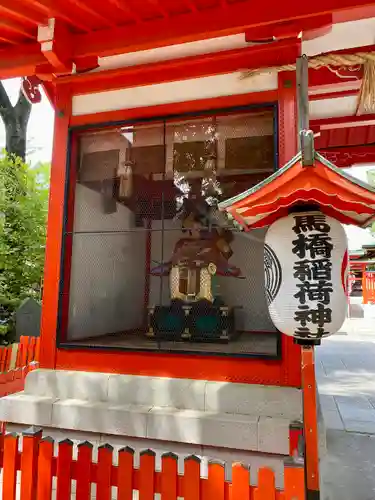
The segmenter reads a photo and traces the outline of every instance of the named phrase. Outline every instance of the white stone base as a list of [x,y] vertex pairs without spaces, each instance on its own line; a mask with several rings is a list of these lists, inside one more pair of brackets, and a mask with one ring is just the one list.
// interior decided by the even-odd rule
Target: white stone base
[[[164,378],[67,371],[38,370],[28,373],[24,392],[0,398],[0,420],[14,424],[33,425],[49,428],[89,433],[92,437],[104,435],[118,436],[122,439],[136,438],[148,441],[181,443],[188,446],[226,448],[230,454],[231,450],[285,455],[289,455],[289,428],[291,421],[302,421],[302,404],[301,391],[295,388]],[[165,444],[161,443],[163,450],[172,451],[165,448]],[[145,448],[151,445],[141,444]]]

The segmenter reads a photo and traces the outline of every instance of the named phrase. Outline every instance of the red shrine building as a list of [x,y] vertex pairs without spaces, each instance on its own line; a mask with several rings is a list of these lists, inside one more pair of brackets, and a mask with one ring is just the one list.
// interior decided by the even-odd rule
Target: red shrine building
[[[280,484],[283,458],[291,453],[291,428],[303,419],[300,345],[275,327],[268,309],[264,273],[264,244],[267,227],[297,205],[312,206],[341,222],[365,226],[372,221],[375,209],[375,192],[340,171],[354,163],[374,161],[375,113],[364,97],[368,67],[375,52],[375,4],[361,0],[256,3],[246,0],[192,0],[98,1],[2,0],[0,4],[0,78],[24,77],[23,90],[36,103],[42,87],[55,111],[54,137],[42,315],[40,367],[28,375],[24,392],[0,399],[0,419],[16,430],[35,424],[53,436],[171,451],[232,461],[243,460],[255,469],[268,464],[276,470]],[[296,59],[304,53],[309,59],[310,128],[315,135],[314,165],[304,169],[298,151]]]

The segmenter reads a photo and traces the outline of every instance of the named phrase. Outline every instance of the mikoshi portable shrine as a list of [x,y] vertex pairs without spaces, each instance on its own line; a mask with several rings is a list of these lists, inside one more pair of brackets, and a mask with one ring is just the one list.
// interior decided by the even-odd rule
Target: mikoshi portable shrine
[[290,455],[305,462],[308,499],[319,498],[318,418],[313,355],[315,346],[342,327],[347,308],[348,250],[343,224],[370,225],[375,213],[375,191],[344,172],[343,168],[375,161],[375,116],[373,91],[375,4],[361,0],[317,0],[313,2],[252,2],[248,0],[116,0],[100,1],[0,0],[0,79],[23,77],[23,92],[36,104],[44,90],[55,111],[54,137],[42,315],[40,368],[28,374],[24,392],[0,399],[0,419],[14,432],[34,424],[52,436],[124,445],[198,456],[248,464],[255,471],[264,464],[275,469],[277,485],[282,485],[283,460]]

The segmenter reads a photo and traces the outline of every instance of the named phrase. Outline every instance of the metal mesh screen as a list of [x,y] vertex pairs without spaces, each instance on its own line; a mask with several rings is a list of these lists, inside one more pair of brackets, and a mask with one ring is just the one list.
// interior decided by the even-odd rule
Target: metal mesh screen
[[279,355],[279,337],[270,320],[264,289],[263,262],[264,230],[257,230],[246,234],[233,227],[217,209],[217,203],[247,189],[269,175],[275,168],[273,109],[209,116],[199,119],[142,124],[81,135],[80,141],[77,182],[75,188],[71,255],[65,257],[65,266],[70,266],[69,301],[66,342],[84,345],[218,354],[273,356]]

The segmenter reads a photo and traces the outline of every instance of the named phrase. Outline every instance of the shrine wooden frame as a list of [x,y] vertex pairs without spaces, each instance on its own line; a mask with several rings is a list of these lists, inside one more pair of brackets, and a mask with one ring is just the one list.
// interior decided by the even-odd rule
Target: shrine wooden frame
[[198,100],[172,104],[102,113],[94,115],[72,116],[72,94],[69,86],[57,87],[54,144],[52,165],[50,207],[45,272],[42,320],[40,366],[44,368],[78,370],[174,377],[300,387],[301,383],[300,361],[301,355],[301,348],[294,344],[292,338],[282,335],[280,340],[280,359],[236,358],[225,356],[197,356],[166,352],[151,353],[135,351],[111,351],[104,349],[82,349],[74,346],[63,348],[58,333],[58,326],[64,319],[62,314],[57,315],[60,293],[63,251],[62,238],[66,215],[65,201],[69,185],[66,179],[68,160],[74,153],[74,140],[75,132],[85,129],[96,128],[104,124],[134,120],[141,121],[150,117],[157,118],[184,115],[187,111],[192,116],[202,115],[202,111],[225,110],[242,106],[260,105],[264,107],[267,102],[279,107],[276,114],[278,134],[276,136],[279,168],[291,152],[296,149],[296,141],[292,137],[296,131],[295,108],[295,83],[283,87],[279,78],[279,90]]
[[[89,344],[77,343],[66,338],[66,330],[68,315],[70,271],[72,244],[72,228],[74,216],[74,195],[76,183],[76,154],[78,146],[77,142],[80,135],[91,130],[107,130],[142,123],[164,123],[175,119],[198,118],[217,114],[223,116],[234,113],[265,109],[273,110],[273,122],[274,156],[273,163],[274,169],[278,169],[278,108],[277,103],[270,102],[228,107],[180,113],[164,116],[151,116],[147,118],[98,123],[90,126],[84,126],[69,127],[64,206],[64,216],[61,259],[60,265],[61,273],[59,289],[58,315],[57,330],[56,334],[57,348],[70,349],[94,349],[98,350],[155,353],[164,352],[177,355],[210,356],[241,358],[281,359],[281,332],[247,332],[249,333],[272,334],[276,335],[276,354],[241,353],[211,352],[207,346],[207,351],[194,351],[188,348],[188,343],[185,349],[174,350],[166,348],[150,348],[118,346],[94,346]],[[148,303],[149,277],[146,272],[145,285],[145,307]],[[146,259],[145,266],[150,267]]]

